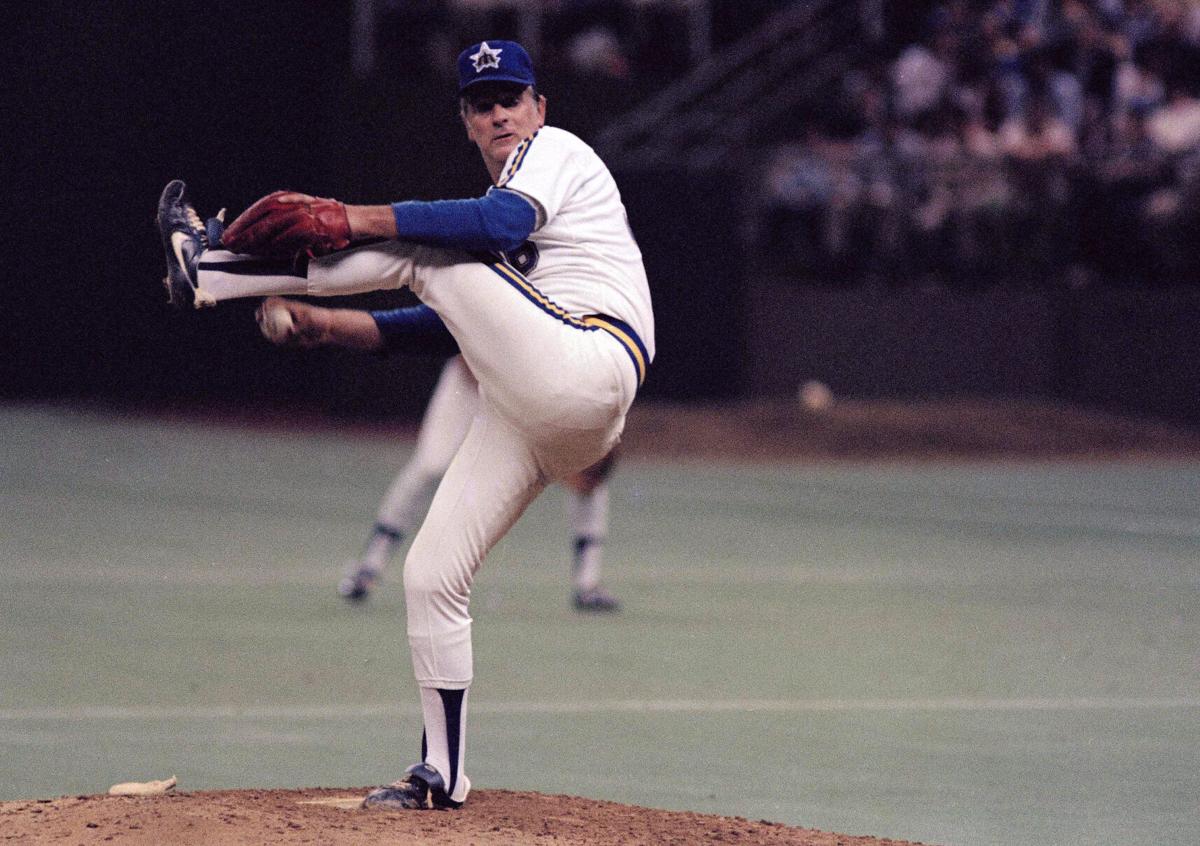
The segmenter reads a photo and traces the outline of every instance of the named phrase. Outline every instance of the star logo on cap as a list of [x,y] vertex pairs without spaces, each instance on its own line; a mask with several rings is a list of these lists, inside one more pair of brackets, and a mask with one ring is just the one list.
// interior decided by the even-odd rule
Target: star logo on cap
[[491,68],[499,68],[500,64],[500,58],[503,48],[491,48],[486,41],[480,44],[479,51],[473,54],[469,57],[473,62],[476,73],[482,72],[483,70]]

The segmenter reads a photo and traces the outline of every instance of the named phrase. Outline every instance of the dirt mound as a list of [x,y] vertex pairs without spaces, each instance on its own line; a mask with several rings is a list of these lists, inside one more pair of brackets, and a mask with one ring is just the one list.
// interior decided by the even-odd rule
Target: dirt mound
[[398,812],[360,809],[356,806],[366,788],[294,790],[250,790],[185,792],[153,797],[87,796],[0,803],[0,841],[27,844],[54,843],[237,846],[274,846],[278,844],[399,844],[496,845],[553,844],[560,846],[680,846],[707,843],[821,846],[901,846],[902,841],[841,835],[740,818],[656,810],[580,798],[498,790],[474,790],[466,807],[456,812]]

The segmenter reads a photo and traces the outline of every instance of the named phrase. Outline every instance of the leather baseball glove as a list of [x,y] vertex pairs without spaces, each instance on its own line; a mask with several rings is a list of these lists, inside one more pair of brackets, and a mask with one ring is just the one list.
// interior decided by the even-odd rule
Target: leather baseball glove
[[258,200],[226,228],[221,240],[224,247],[235,252],[274,258],[293,258],[303,253],[311,257],[325,255],[348,246],[351,240],[350,228],[344,204],[336,200],[316,197],[296,192],[276,191]]

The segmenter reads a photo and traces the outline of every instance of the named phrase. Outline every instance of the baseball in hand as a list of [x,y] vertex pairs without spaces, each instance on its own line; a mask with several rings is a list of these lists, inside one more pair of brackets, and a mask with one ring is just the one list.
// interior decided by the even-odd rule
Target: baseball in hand
[[285,343],[294,337],[296,328],[291,314],[287,307],[276,302],[266,304],[259,310],[258,321],[260,329],[265,338],[276,344]]

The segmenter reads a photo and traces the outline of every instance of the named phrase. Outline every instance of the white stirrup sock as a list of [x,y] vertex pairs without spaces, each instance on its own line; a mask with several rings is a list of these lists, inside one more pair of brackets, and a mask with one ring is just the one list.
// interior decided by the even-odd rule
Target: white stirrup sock
[[580,494],[568,490],[568,520],[574,538],[573,577],[574,588],[578,591],[587,591],[599,585],[603,554],[603,547],[608,525],[608,484],[601,484],[587,494]]
[[425,729],[422,746],[423,761],[433,766],[443,777],[450,798],[458,802],[465,801],[471,785],[464,773],[467,702],[467,689],[451,690],[420,687]]
[[393,557],[396,550],[403,542],[405,535],[404,531],[376,522],[364,547],[364,551],[360,561],[361,566],[376,572],[381,572],[387,567]]

